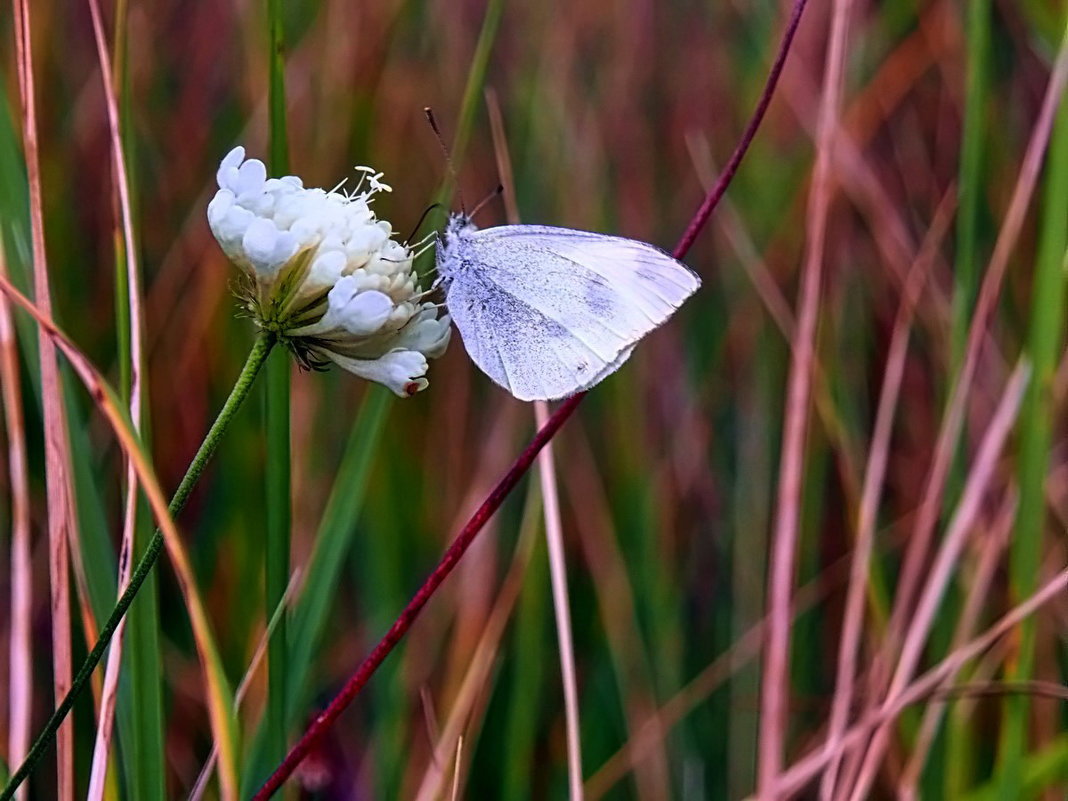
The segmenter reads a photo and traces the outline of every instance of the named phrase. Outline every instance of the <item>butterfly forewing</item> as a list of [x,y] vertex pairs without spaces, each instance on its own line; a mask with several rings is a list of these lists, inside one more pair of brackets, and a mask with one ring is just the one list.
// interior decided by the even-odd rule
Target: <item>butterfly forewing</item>
[[[529,259],[541,266],[542,258],[570,269],[575,278],[596,279],[608,286],[625,311],[639,312],[646,318],[647,331],[663,323],[700,285],[700,280],[688,267],[656,247],[636,240],[569,229],[534,225],[508,225],[477,231],[470,235],[471,248],[483,260],[492,263],[496,254],[526,250],[530,253]],[[518,265],[494,264],[506,273],[518,274],[520,288],[526,275]]]
[[545,226],[508,225],[479,231],[470,229],[461,234],[448,254],[449,282],[446,302],[472,357],[482,370],[520,399],[556,399],[588,388],[621,367],[639,339],[664,322],[699,285],[699,279],[684,265],[650,245],[622,238]]

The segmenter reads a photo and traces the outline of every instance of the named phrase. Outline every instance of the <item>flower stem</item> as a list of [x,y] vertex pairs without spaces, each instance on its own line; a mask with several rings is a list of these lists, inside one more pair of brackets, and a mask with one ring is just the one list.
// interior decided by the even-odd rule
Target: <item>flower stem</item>
[[290,371],[289,354],[281,347],[268,359],[265,371],[266,490],[266,534],[264,546],[265,589],[265,621],[278,612],[277,625],[269,637],[267,653],[268,672],[267,723],[269,760],[274,763],[283,758],[286,751],[286,667],[288,658],[287,643],[286,610],[279,610],[289,581],[291,467],[290,462]]
[[[157,528],[130,577],[130,581],[103,627],[96,643],[81,665],[68,691],[34,742],[27,756],[0,793],[0,801],[8,801],[39,761],[105,652],[115,631],[156,562],[164,543],[161,531]],[[174,517],[181,511],[206,465],[216,450],[224,432],[247,396],[255,378],[275,343],[275,335],[264,332],[258,337],[230,394],[189,466],[168,507],[169,514]]]

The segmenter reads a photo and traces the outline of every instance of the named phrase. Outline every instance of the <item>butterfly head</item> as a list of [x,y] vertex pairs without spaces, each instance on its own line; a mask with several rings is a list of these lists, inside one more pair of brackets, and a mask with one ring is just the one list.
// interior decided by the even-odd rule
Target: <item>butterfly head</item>
[[455,213],[450,215],[444,230],[438,239],[436,261],[438,276],[438,281],[448,281],[461,262],[460,254],[462,238],[478,229],[467,214]]
[[448,244],[464,234],[469,233],[477,229],[470,216],[462,212],[450,214],[444,233],[445,242]]

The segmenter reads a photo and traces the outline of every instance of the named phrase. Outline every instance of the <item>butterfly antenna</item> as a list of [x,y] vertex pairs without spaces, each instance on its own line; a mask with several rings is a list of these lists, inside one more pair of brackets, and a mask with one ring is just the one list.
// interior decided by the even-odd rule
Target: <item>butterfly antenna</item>
[[443,154],[448,171],[456,187],[457,196],[460,206],[462,214],[467,217],[458,175],[437,121],[430,106],[424,108],[424,113],[434,133]]
[[430,212],[437,208],[441,207],[440,203],[435,202],[427,207],[421,215],[417,223],[408,237],[405,241],[408,245],[411,243],[419,229],[425,221]]
[[503,194],[504,188],[502,184],[498,184],[495,190],[478,203],[472,211],[469,217],[474,218],[482,208],[486,206],[490,202]]

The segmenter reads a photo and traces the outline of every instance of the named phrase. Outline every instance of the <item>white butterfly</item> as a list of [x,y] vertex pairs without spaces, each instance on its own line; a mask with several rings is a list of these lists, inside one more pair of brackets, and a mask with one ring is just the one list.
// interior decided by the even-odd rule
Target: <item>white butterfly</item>
[[624,238],[562,228],[532,225],[508,225],[478,230],[465,215],[452,215],[437,248],[438,281],[446,290],[446,305],[472,359],[491,379],[521,400],[555,400],[588,389],[618,369],[628,359],[637,341],[664,322],[700,286],[700,279],[688,267],[654,246]]

